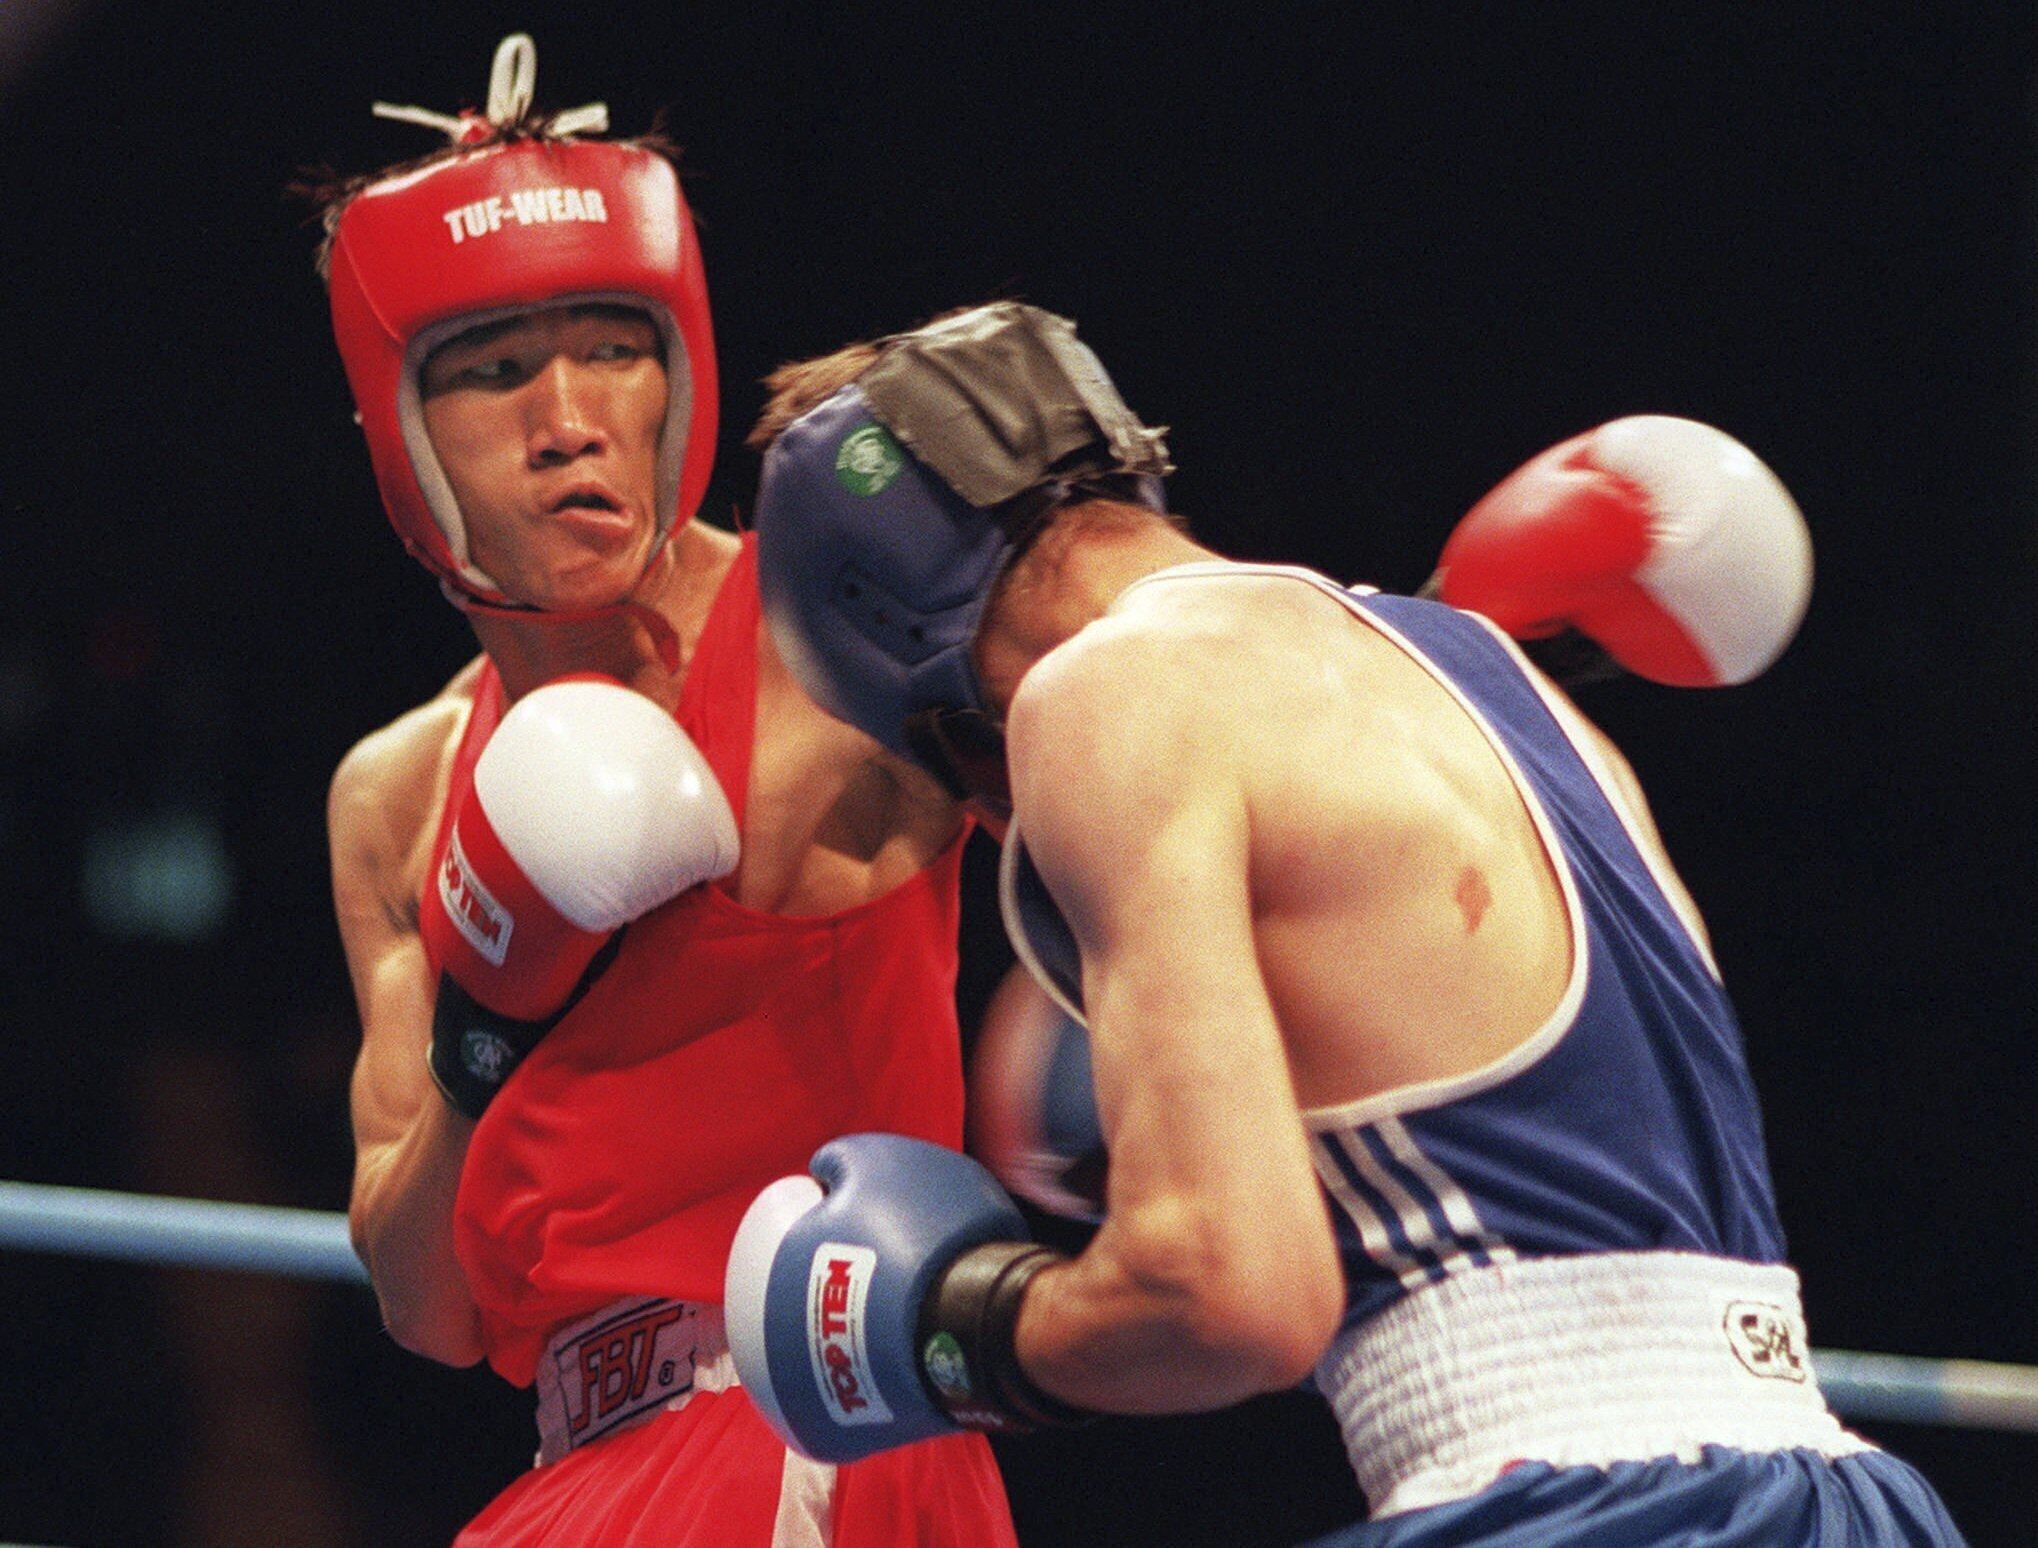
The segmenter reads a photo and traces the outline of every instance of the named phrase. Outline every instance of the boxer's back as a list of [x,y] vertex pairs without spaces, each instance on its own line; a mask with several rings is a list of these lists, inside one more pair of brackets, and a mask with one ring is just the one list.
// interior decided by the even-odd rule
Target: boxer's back
[[1139,650],[1138,635],[1178,660],[1190,653],[1221,663],[1207,693],[1208,718],[1195,733],[1241,783],[1251,819],[1251,883],[1256,950],[1303,1106],[1321,1106],[1478,1069],[1528,1039],[1558,1005],[1571,970],[1569,925],[1557,874],[1523,798],[1490,738],[1435,677],[1338,599],[1286,572],[1196,565],[1132,589],[1079,648]]
[[[1170,779],[1229,782],[1245,806],[1254,949],[1341,1238],[1352,1318],[1362,1320],[1441,1273],[1486,1262],[1488,1240],[1508,1256],[1665,1248],[1773,1262],[1782,1255],[1756,1109],[1734,1021],[1691,907],[1612,751],[1485,621],[1433,603],[1347,592],[1306,571],[1216,563],[1168,569],[1129,589],[1107,617],[1063,649],[1091,653],[1064,681],[1115,657],[1126,690],[1169,673],[1160,723],[1187,721]],[[1079,999],[1074,940],[1032,866],[1023,801],[1006,865],[1007,918],[1037,976]]]

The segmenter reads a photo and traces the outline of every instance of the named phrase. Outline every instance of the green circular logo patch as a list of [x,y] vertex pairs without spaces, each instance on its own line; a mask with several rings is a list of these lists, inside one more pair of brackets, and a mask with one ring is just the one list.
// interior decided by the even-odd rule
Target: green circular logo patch
[[835,465],[837,480],[852,493],[865,497],[877,494],[893,482],[903,466],[905,454],[889,432],[880,425],[868,425],[847,436],[839,447]]
[[936,1389],[951,1400],[965,1400],[973,1396],[972,1383],[967,1360],[957,1339],[947,1331],[939,1331],[927,1340],[922,1352],[923,1369]]

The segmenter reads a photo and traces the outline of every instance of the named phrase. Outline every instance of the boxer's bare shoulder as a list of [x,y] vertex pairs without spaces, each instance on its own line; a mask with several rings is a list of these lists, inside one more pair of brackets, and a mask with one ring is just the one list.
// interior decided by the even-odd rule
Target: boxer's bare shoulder
[[1183,793],[1184,781],[1216,773],[1226,729],[1236,722],[1228,712],[1245,662],[1222,654],[1233,642],[1209,617],[1165,617],[1144,609],[1103,617],[1042,657],[1019,682],[1006,719],[1016,806],[1030,818],[1069,792],[1090,792],[1069,805],[1084,809],[1106,785],[1133,791],[1162,770],[1177,776],[1149,791],[1154,798]]
[[435,696],[362,739],[344,756],[332,779],[328,800],[328,827],[336,895],[344,934],[353,917],[370,910],[381,914],[384,927],[415,930],[417,904],[455,756],[475,700],[485,658],[476,657]]
[[[1068,779],[1098,778],[1096,738],[1108,735],[1125,757],[1127,739],[1159,742],[1130,754],[1180,775],[1224,767],[1252,799],[1257,820],[1274,815],[1289,783],[1308,794],[1300,828],[1315,836],[1338,825],[1340,806],[1352,820],[1375,827],[1428,819],[1431,808],[1478,781],[1452,777],[1461,760],[1497,765],[1475,726],[1422,668],[1382,633],[1361,623],[1336,598],[1286,577],[1245,573],[1204,585],[1193,578],[1137,588],[1105,616],[1041,659],[1021,684],[1010,711],[1014,758],[1045,759]],[[1345,769],[1352,777],[1324,785],[1326,767]]]

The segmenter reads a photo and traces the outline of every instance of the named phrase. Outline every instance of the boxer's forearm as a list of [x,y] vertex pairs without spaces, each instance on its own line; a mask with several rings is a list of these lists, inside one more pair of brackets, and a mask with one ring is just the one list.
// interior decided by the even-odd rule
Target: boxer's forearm
[[1142,1245],[1108,1226],[1079,1259],[1036,1276],[1020,1311],[1015,1343],[1021,1368],[1046,1393],[1081,1408],[1125,1414],[1156,1414],[1208,1410],[1295,1385],[1306,1376],[1320,1353],[1320,1340],[1292,1315],[1276,1274],[1239,1273],[1222,1237],[1185,1222]]
[[452,1229],[454,1206],[472,1124],[431,1091],[401,1138],[360,1156],[350,1214],[355,1245],[367,1265],[389,1334],[409,1350],[450,1365],[471,1366],[483,1356],[478,1314],[454,1251]]

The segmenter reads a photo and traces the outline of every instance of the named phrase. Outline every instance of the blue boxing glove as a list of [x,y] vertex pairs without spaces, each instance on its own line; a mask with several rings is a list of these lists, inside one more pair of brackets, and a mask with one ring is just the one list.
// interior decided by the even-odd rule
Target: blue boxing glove
[[758,1410],[789,1445],[812,1459],[839,1464],[954,1429],[1020,1431],[1089,1417],[1040,1392],[1018,1368],[1012,1334],[1027,1282],[1062,1255],[1028,1241],[1016,1206],[983,1167],[964,1155],[927,1142],[894,1135],[861,1133],[829,1143],[811,1159],[811,1176],[785,1177],[764,1190],[747,1212],[732,1246],[725,1288],[727,1331],[738,1376]]
[[970,1067],[969,1098],[970,1151],[1015,1195],[1055,1215],[1096,1225],[1103,1219],[1108,1157],[1095,1097],[1089,1035],[1083,1024],[1034,991],[1008,985],[993,997],[979,1031]]

